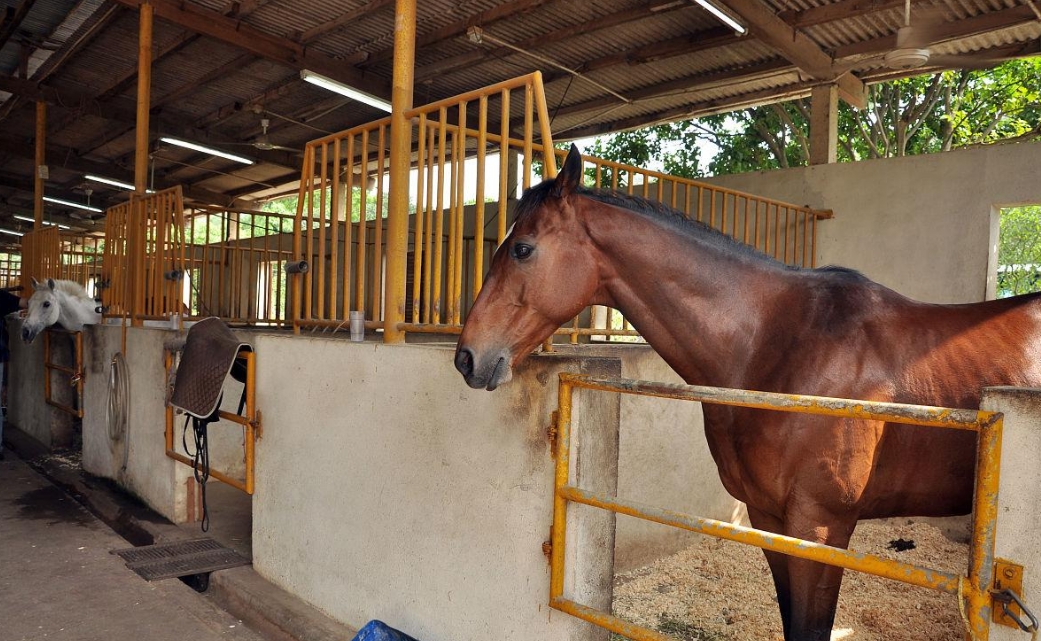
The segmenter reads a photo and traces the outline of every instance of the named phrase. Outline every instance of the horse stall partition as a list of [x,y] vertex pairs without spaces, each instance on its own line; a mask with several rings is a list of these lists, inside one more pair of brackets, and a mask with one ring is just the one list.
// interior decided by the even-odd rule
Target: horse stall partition
[[49,278],[58,279],[62,277],[61,266],[61,244],[59,231],[58,227],[45,227],[24,233],[22,237],[21,285],[26,292],[31,292],[31,283],[33,279],[40,281]]
[[106,242],[104,248],[104,278],[103,311],[106,317],[130,318],[133,325],[140,326],[146,320],[166,320],[183,310],[181,282],[184,276],[185,246],[182,191],[180,186],[142,196],[132,194],[128,201],[110,208],[106,215]]
[[[299,197],[294,248],[297,268],[293,274],[293,328],[345,329],[351,311],[363,311],[367,329],[383,327],[384,263],[387,248],[397,240],[407,249],[406,306],[402,328],[409,332],[457,333],[469,304],[479,290],[490,251],[507,233],[508,201],[516,198],[518,162],[524,187],[529,186],[536,155],[552,144],[540,72],[536,72],[462,95],[409,110],[414,164],[408,187],[412,219],[408,239],[387,239],[385,227],[390,186],[389,175],[389,118],[309,142],[305,152]],[[486,161],[491,153],[501,158],[498,174],[493,176]],[[485,203],[486,185],[496,185],[497,203]],[[556,171],[551,162],[542,167],[551,177]],[[474,181],[468,184],[467,172],[474,172]],[[467,159],[476,159],[474,168],[467,167]],[[495,234],[486,240],[489,226]]]
[[102,282],[103,260],[105,238],[100,235],[61,232],[60,237],[60,278],[76,282],[83,286],[90,296],[97,298],[101,290],[98,286]]
[[[826,564],[833,565],[956,595],[972,641],[986,641],[989,633],[988,621],[995,610],[991,587],[995,579],[994,552],[1003,418],[1001,413],[705,387],[608,378],[598,378],[562,373],[559,377],[558,411],[555,428],[556,466],[551,553],[550,606],[637,641],[669,641],[671,637],[631,624],[609,613],[596,610],[566,597],[564,558],[567,545],[568,503],[577,503]],[[575,389],[647,396],[777,411],[875,420],[948,429],[973,430],[979,434],[969,565],[966,577],[724,522],[680,513],[582,489],[571,483],[571,410]]]
[[[43,333],[44,345],[44,395],[46,403],[78,418],[83,418],[84,412],[84,404],[83,399],[85,370],[83,364],[83,343],[82,332],[72,332],[56,327],[47,328]],[[76,402],[72,406],[54,398],[52,373],[64,374],[67,378],[67,384],[76,389]],[[54,358],[56,354],[52,346],[53,336],[67,336],[73,347],[71,364],[61,363]]]
[[[702,223],[785,264],[797,267],[815,267],[817,220],[832,218],[832,212],[812,209],[721,187],[698,181],[589,156],[583,156],[587,186],[614,190],[660,203],[684,214],[686,218]],[[558,330],[555,334],[568,336],[571,343],[577,343],[583,335],[609,340],[613,337],[639,337],[638,333],[617,310],[596,306],[579,315],[568,325]],[[567,152],[559,149],[554,151],[561,162]]]
[[293,259],[293,236],[294,216],[260,211],[211,207],[192,207],[185,214],[185,234],[187,239],[184,289],[185,315],[191,318],[217,316],[229,323],[281,327],[287,323],[288,301],[285,264]]

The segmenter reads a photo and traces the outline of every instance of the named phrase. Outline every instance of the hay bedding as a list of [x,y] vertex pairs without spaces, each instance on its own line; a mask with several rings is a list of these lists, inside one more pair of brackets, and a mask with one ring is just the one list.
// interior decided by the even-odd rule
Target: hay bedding
[[[782,635],[772,580],[762,552],[755,548],[708,537],[699,537],[695,544],[678,553],[659,560],[649,566],[615,576],[614,611],[619,617],[688,641],[781,641]],[[843,580],[832,640],[854,641],[956,641],[963,638],[963,625],[958,611],[956,597],[847,570]],[[968,546],[950,541],[932,524],[908,522],[903,524],[866,522],[859,524],[850,547],[855,550],[950,572],[963,573],[967,566]],[[915,549],[897,552],[887,547],[895,539],[913,540]]]

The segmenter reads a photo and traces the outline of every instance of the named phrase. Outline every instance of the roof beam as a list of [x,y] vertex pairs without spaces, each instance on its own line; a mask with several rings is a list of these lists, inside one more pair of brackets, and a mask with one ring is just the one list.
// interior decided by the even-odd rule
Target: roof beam
[[[289,40],[266,33],[220,13],[191,3],[184,3],[173,0],[148,0],[153,5],[156,16],[190,30],[216,39],[258,56],[287,66],[294,69],[309,69],[338,81],[385,98],[390,96],[389,83],[365,74],[348,64]],[[146,0],[112,0],[126,6],[138,9]]]
[[801,11],[789,9],[781,12],[776,16],[794,29],[798,29],[826,23],[838,20],[862,16],[893,9],[902,8],[905,4],[904,0],[838,0],[840,1],[809,8]]
[[36,0],[22,0],[17,7],[9,6],[5,9],[5,14],[2,23],[0,23],[0,47],[2,47],[7,43],[24,20],[27,15],[34,4]]
[[726,7],[736,14],[759,40],[771,47],[801,70],[817,80],[826,81],[836,80],[841,97],[852,105],[862,108],[866,105],[866,91],[862,82],[851,74],[845,74],[837,79],[832,64],[832,57],[801,31],[790,26],[760,0],[726,0]]

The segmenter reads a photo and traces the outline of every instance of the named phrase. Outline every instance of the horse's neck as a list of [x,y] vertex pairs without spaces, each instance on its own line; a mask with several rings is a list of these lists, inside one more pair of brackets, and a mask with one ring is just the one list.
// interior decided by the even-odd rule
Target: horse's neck
[[770,317],[782,307],[791,314],[790,284],[782,268],[729,252],[710,243],[702,243],[635,214],[618,211],[615,215],[631,217],[626,234],[598,234],[591,228],[591,233],[609,265],[604,277],[605,304],[618,308],[648,342],[684,380],[692,384],[743,387],[749,371],[756,368],[757,345],[770,335]]
[[96,312],[93,301],[84,297],[63,292],[59,294],[62,298],[58,322],[67,329],[74,331],[80,330],[85,325],[99,323],[99,316]]

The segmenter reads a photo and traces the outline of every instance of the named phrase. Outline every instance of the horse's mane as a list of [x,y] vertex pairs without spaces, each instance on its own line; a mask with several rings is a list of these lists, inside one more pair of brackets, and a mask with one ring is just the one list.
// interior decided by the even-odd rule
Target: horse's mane
[[64,293],[70,296],[82,298],[90,298],[83,286],[76,281],[68,280],[58,280],[54,280],[55,286],[55,291]]
[[[682,212],[656,201],[614,190],[579,187],[576,194],[612,206],[627,210],[663,225],[678,233],[691,237],[727,253],[771,265],[778,268],[799,271],[803,268],[787,265],[747,244],[732,237],[702,222],[689,218]],[[518,220],[528,212],[536,210],[548,197],[555,182],[546,181],[525,191],[518,212]],[[830,266],[816,270],[806,270],[830,275],[863,278],[861,274],[851,269]]]

